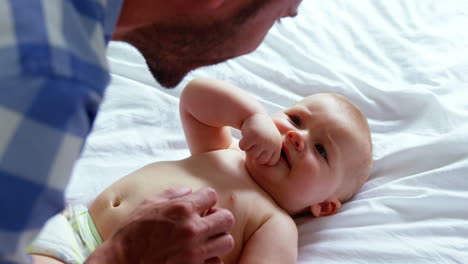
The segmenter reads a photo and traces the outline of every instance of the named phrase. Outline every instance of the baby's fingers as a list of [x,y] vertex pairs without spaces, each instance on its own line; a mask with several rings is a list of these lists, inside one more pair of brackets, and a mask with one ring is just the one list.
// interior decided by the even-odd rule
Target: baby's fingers
[[261,149],[257,148],[259,147],[254,146],[247,151],[246,152],[247,157],[250,159],[257,161],[257,160],[260,156],[262,153]]
[[264,165],[262,164],[267,164],[271,158],[271,153],[270,153],[266,151],[265,151],[261,153],[256,160],[258,164]]
[[239,142],[239,148],[244,151],[248,151],[254,146],[254,142],[247,140],[246,137],[243,137]]
[[279,161],[281,153],[281,150],[277,151],[273,151],[273,152],[270,157],[270,158],[266,163],[266,165],[272,166],[276,164]]

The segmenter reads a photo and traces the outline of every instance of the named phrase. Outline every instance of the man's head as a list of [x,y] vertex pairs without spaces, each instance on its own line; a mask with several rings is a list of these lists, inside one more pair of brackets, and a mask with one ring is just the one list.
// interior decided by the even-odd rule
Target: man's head
[[246,165],[254,180],[268,192],[282,208],[292,215],[308,211],[317,217],[334,214],[340,207],[342,203],[347,201],[355,194],[368,178],[372,160],[372,144],[367,120],[358,108],[342,96],[331,94],[317,94],[306,98],[293,106],[273,116],[274,121],[283,138],[283,146],[280,161],[274,166],[259,165],[251,161],[247,161]]
[[188,72],[199,67],[219,63],[235,57],[249,53],[258,47],[275,21],[281,18],[295,15],[301,0],[175,0],[171,1],[153,0],[126,0],[113,39],[125,41],[133,45],[142,53],[146,60],[150,70],[157,81],[167,87],[175,87]]

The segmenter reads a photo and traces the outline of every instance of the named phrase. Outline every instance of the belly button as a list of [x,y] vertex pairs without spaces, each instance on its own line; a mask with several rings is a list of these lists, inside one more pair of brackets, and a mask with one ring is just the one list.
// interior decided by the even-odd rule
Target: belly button
[[116,207],[120,206],[121,202],[121,201],[120,197],[116,197],[112,202],[112,206],[115,207]]

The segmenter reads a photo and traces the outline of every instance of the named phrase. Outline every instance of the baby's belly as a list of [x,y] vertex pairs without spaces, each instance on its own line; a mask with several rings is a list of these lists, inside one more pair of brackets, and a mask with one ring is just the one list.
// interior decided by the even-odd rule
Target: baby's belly
[[[184,170],[182,166],[177,166],[177,162],[167,162],[163,163],[158,163],[148,166],[129,175],[112,185],[102,193],[96,199],[89,208],[91,216],[104,241],[114,232],[118,224],[124,219],[129,216],[136,207],[146,199],[154,197],[166,189],[181,186],[191,187],[194,191],[206,186],[214,187],[218,194],[218,202],[216,206],[228,209],[233,213],[236,219],[236,224],[230,233],[234,237],[235,243],[235,249],[224,259],[226,263],[234,263],[241,252],[244,240],[244,230],[248,220],[252,222],[252,219],[248,219],[245,207],[240,205],[240,201],[245,189],[239,192],[229,186],[229,178],[222,180],[222,176],[218,176],[219,180],[212,180],[214,177],[207,177],[203,178],[193,176],[191,172]],[[204,175],[208,175],[211,172],[207,171]]]
[[162,193],[164,190],[181,186],[189,187],[196,190],[209,185],[205,180],[194,177],[180,166],[176,166],[177,162],[166,162],[162,163],[157,163],[149,165],[129,175],[114,183],[101,193],[91,205],[89,209],[95,223],[104,241],[113,231],[116,226],[122,219],[127,217],[136,207],[146,199],[150,199]]

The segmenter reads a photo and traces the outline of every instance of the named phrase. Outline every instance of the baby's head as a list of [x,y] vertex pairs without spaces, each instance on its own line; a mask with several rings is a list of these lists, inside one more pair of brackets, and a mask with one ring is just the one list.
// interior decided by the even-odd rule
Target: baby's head
[[274,115],[273,119],[283,138],[283,146],[280,161],[274,166],[259,165],[247,160],[246,166],[254,179],[284,210],[293,215],[310,211],[316,217],[331,215],[337,212],[341,205],[352,197],[361,187],[368,178],[372,161],[372,146],[370,133],[367,120],[360,110],[348,100],[340,95],[323,93],[307,97],[291,107]]

